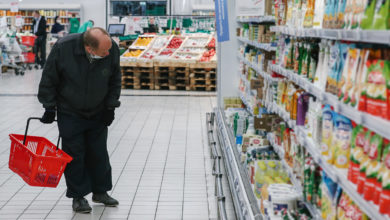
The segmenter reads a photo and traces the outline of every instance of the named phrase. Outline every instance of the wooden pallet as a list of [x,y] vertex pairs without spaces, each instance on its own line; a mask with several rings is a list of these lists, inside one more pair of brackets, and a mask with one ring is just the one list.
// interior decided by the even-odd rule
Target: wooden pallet
[[180,85],[176,84],[178,85],[171,85],[169,86],[169,90],[173,90],[184,91],[190,91],[191,89],[192,88],[188,85]]
[[153,68],[154,65],[153,60],[145,60],[141,61],[121,61],[120,64],[121,67],[146,67]]
[[170,78],[169,80],[169,84],[173,86],[178,85],[186,85],[184,86],[190,85],[190,78]]
[[155,78],[154,81],[155,85],[162,86],[169,86],[169,79],[167,78]]
[[189,76],[192,78],[202,78],[207,79],[205,78],[214,79],[216,78],[216,73],[212,73],[202,72],[203,73],[197,72],[191,72]]
[[190,64],[190,68],[193,69],[216,69],[217,67],[217,63],[214,61],[210,61],[212,62],[199,62]]
[[216,89],[217,88],[213,85],[194,85],[196,86],[191,85],[191,87],[190,87],[192,91],[215,91]]
[[154,88],[156,90],[169,90],[170,89],[169,85],[155,85]]

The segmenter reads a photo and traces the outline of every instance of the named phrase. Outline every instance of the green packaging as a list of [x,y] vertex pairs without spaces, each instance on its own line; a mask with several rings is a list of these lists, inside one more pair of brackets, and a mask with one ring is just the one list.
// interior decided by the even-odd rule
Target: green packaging
[[390,29],[390,0],[377,0],[375,11],[374,20],[372,29],[379,30],[383,30]]
[[[373,24],[374,16],[375,12],[376,0],[368,0],[364,14],[364,15],[361,21],[360,26],[363,29],[371,29],[371,28]],[[381,0],[377,0],[379,1]]]

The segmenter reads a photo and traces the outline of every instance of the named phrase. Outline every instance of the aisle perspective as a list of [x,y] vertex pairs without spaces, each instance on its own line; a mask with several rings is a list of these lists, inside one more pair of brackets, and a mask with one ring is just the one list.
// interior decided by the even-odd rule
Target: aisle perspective
[[390,219],[390,116],[390,1],[382,0],[367,1],[281,0],[269,0],[257,5],[244,1],[227,1],[230,36],[230,41],[218,43],[218,107],[215,111],[220,143],[225,153],[231,184],[237,219],[244,219]]
[[[0,179],[0,219],[27,219],[31,218],[44,219],[136,219],[209,219],[213,212],[211,208],[213,200],[209,200],[208,192],[213,196],[214,185],[212,184],[206,128],[203,122],[206,120],[206,112],[211,111],[214,104],[214,97],[168,96],[125,96],[121,98],[122,107],[118,109],[116,119],[109,130],[108,149],[112,164],[114,188],[111,194],[120,200],[120,206],[116,208],[104,208],[104,206],[94,204],[92,215],[74,214],[71,207],[71,200],[65,197],[66,186],[64,177],[57,188],[40,188],[28,186],[19,176],[11,172],[8,167],[9,151],[9,132],[23,133],[27,116],[41,115],[41,107],[34,96],[1,96],[0,103],[8,103],[0,109],[0,113],[8,117],[1,117],[0,129],[3,141],[0,145],[1,152],[0,157],[1,166]],[[30,134],[44,136],[53,142],[57,139],[58,131],[55,124],[47,125],[36,122],[31,124]],[[86,197],[91,200],[90,196]]]

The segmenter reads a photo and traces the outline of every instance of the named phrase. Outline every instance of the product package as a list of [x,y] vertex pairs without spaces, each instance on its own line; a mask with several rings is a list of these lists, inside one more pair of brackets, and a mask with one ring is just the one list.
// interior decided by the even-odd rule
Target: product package
[[332,152],[333,158],[333,164],[338,168],[343,169],[347,169],[349,164],[350,154],[350,145],[352,133],[352,125],[351,121],[347,118],[341,115],[334,113],[335,115],[335,124],[333,137],[332,142],[333,154]]
[[332,158],[332,153],[331,149],[332,143],[334,120],[334,114],[329,105],[327,105],[323,108],[322,121],[322,134],[321,151],[322,155],[329,156],[327,157]]

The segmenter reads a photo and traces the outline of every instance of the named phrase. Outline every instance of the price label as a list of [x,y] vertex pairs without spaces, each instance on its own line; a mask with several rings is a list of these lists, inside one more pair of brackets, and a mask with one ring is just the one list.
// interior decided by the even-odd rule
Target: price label
[[142,18],[144,19],[140,19],[139,23],[140,27],[147,28],[149,27],[149,23],[148,18]]
[[10,11],[13,12],[18,12],[19,11],[18,4],[20,3],[16,2],[11,2],[11,4]]
[[16,16],[15,22],[15,26],[18,27],[22,27],[24,22],[23,18],[20,16]]
[[167,21],[169,21],[165,18],[160,18],[159,21],[159,26],[162,27],[167,27]]

